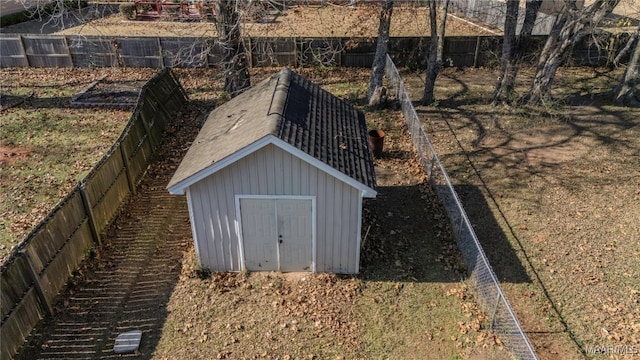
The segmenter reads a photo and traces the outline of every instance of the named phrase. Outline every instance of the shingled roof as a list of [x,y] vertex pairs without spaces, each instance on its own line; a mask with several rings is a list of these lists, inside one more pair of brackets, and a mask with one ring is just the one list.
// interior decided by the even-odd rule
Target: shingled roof
[[364,114],[351,105],[289,69],[286,68],[212,111],[167,187],[171,193],[180,194],[189,186],[227,165],[228,161],[234,161],[257,144],[272,142],[278,145],[278,140],[300,151],[304,160],[318,161],[346,176],[338,176],[363,190],[365,196],[374,197],[376,193],[373,161],[368,147],[367,132]]

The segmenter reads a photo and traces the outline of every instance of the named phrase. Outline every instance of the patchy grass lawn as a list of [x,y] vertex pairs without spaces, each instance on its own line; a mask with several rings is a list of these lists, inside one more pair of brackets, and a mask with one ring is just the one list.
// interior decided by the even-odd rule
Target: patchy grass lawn
[[288,274],[272,273],[208,274],[199,272],[192,249],[185,256],[179,281],[167,305],[168,314],[153,357],[168,358],[309,359],[393,358],[439,359],[471,357],[507,359],[510,355],[487,328],[486,318],[475,305],[473,297],[463,282],[463,269],[441,208],[427,184],[425,176],[416,158],[401,115],[398,111],[372,111],[364,106],[368,76],[368,70],[344,69],[298,69],[302,74],[311,78],[333,93],[366,109],[369,126],[384,129],[386,133],[385,155],[377,161],[379,197],[366,203],[363,231],[366,238],[363,250],[361,275],[356,276],[298,273]]
[[[617,81],[621,72],[586,68],[567,68],[559,71],[554,94],[557,100],[541,107],[504,108],[487,105],[496,73],[486,69],[447,69],[438,80],[436,94],[440,104],[436,107],[418,107],[424,125],[452,178],[483,246],[519,319],[542,359],[561,359],[606,356],[586,353],[594,347],[617,346],[640,350],[640,226],[640,110],[610,105],[610,91]],[[416,99],[421,95],[422,80],[413,74],[405,74]],[[532,72],[525,70],[521,78],[529,78]]]
[[100,76],[106,74],[108,79],[114,81],[151,78],[154,70],[108,69],[97,70],[85,69],[0,69],[2,102],[0,112],[0,258],[4,258],[51,209],[63,197],[89,172],[119,136],[130,116],[130,109],[83,108],[70,108],[69,101],[73,95],[85,88]]
[[[379,197],[365,204],[361,275],[343,276],[323,274],[235,273],[208,274],[197,268],[185,204],[163,190],[200,126],[203,114],[216,103],[220,94],[218,75],[210,70],[179,70],[178,74],[191,99],[191,103],[176,124],[169,127],[159,161],[151,165],[149,175],[103,239],[106,246],[84,264],[56,305],[56,315],[39,326],[20,356],[25,359],[62,357],[81,348],[86,357],[99,358],[112,355],[113,340],[118,333],[131,327],[145,329],[139,356],[161,359],[206,358],[306,359],[397,358],[435,359],[478,358],[509,359],[510,355],[488,329],[486,318],[476,307],[473,297],[463,281],[463,268],[440,205],[429,187],[414,153],[400,113],[388,110],[372,111],[365,109],[371,126],[386,130],[385,154],[375,162],[379,175]],[[340,69],[299,69],[302,73],[362,107],[368,76],[368,70]],[[278,70],[263,69],[253,75],[256,81]],[[121,290],[113,293],[115,283]]]

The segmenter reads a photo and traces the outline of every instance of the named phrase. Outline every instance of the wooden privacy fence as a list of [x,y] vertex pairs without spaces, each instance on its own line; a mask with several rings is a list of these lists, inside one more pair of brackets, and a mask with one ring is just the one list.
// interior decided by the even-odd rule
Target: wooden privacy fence
[[[220,63],[219,46],[215,38],[183,37],[122,37],[0,34],[0,67],[147,67],[152,68],[175,67],[215,67]],[[303,66],[324,65],[354,67],[370,67],[375,53],[375,38],[255,38],[245,37],[244,40],[251,66]],[[465,67],[498,64],[501,52],[502,36],[470,36],[464,37],[446,37],[444,53],[447,66]],[[389,40],[389,52],[398,66],[423,68],[430,37],[396,37]],[[577,65],[602,65],[606,62],[615,41],[587,37],[573,48],[572,62]],[[534,37],[534,45],[528,48],[529,54],[537,54],[547,36]]]
[[175,118],[187,100],[185,92],[171,71],[167,68],[160,72],[143,87],[133,114],[119,138],[96,166],[34,229],[12,253],[8,260],[0,266],[0,314],[1,318],[0,341],[0,359],[12,358],[39,320],[53,313],[53,305],[57,295],[67,282],[70,276],[92,247],[101,246],[101,235],[114,219],[120,207],[129,195],[134,193],[159,145],[162,134],[168,122]]

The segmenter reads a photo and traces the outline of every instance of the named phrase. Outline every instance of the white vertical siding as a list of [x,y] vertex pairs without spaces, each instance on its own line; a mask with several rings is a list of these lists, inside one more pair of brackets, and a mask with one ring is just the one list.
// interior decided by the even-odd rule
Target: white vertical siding
[[202,265],[214,271],[228,270],[233,271],[241,270],[235,203],[235,195],[300,195],[316,197],[317,251],[316,260],[316,270],[322,272],[354,273],[358,270],[359,222],[360,191],[332,176],[323,172],[272,144],[267,146],[241,159],[190,187],[192,202],[194,227]]

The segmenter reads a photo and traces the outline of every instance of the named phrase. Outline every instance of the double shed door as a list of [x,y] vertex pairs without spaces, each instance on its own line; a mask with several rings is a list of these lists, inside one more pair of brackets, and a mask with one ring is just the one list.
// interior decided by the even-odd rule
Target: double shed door
[[284,272],[303,271],[313,271],[313,201],[309,198],[302,199],[246,198],[239,198],[245,267],[249,271],[280,271]]

